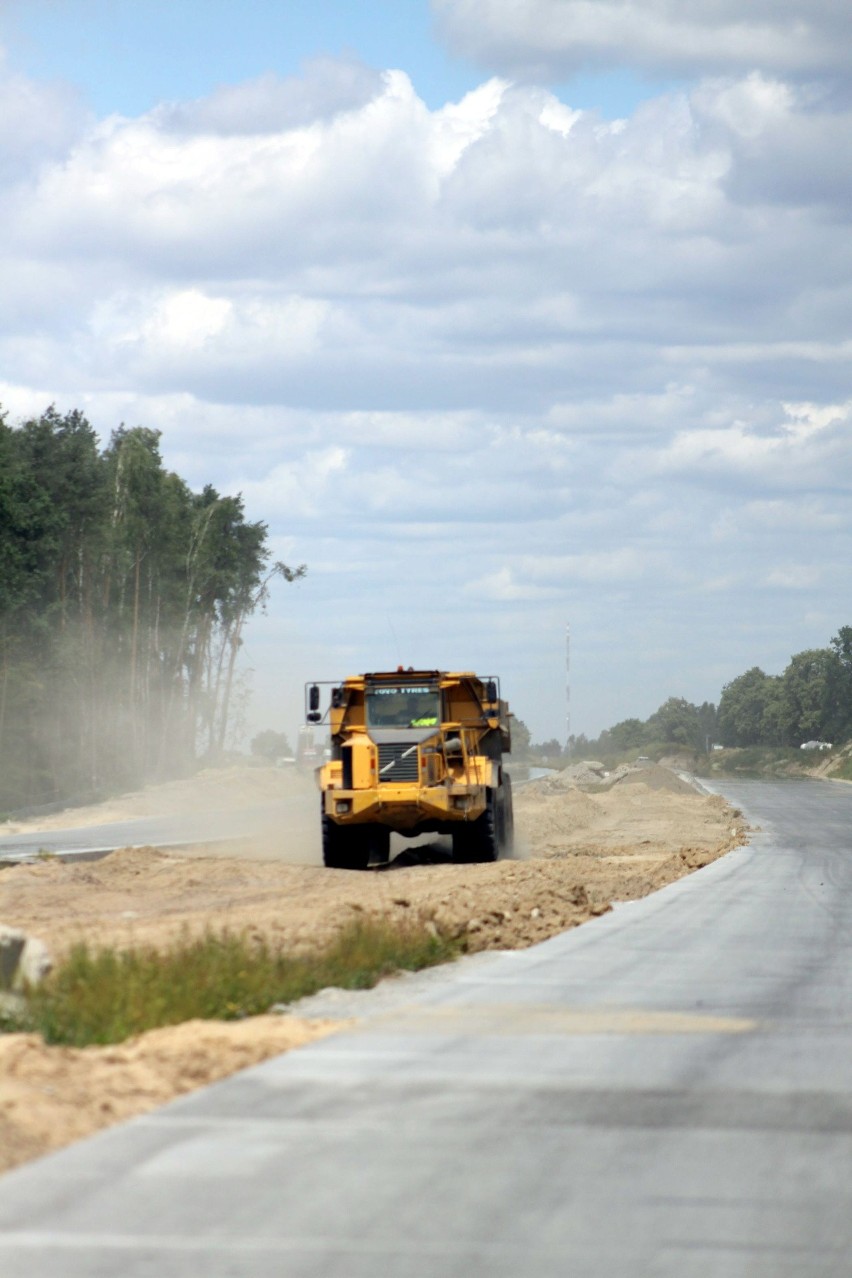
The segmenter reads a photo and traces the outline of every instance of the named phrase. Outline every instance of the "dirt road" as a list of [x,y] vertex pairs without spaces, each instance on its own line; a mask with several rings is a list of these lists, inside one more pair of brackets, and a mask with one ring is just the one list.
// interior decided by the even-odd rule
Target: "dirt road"
[[[745,838],[744,821],[717,796],[701,794],[668,770],[650,765],[612,777],[583,769],[519,789],[515,798],[519,859],[484,865],[423,864],[364,874],[327,870],[317,863],[316,846],[279,830],[241,844],[164,853],[151,849],[122,850],[100,861],[73,865],[53,859],[0,872],[0,921],[42,938],[57,958],[79,938],[93,945],[166,945],[181,933],[228,928],[301,950],[320,944],[357,913],[416,919],[462,939],[467,950],[525,947],[608,910],[613,902],[641,897],[720,856]],[[47,1049],[34,1035],[0,1035],[0,1168],[8,1167],[249,1064],[331,1029],[291,1018],[264,1017],[232,1025],[164,1029],[117,1048]],[[195,805],[246,807],[310,789],[312,781],[272,769],[232,769],[128,796],[95,809],[50,818],[59,827],[185,810]]]

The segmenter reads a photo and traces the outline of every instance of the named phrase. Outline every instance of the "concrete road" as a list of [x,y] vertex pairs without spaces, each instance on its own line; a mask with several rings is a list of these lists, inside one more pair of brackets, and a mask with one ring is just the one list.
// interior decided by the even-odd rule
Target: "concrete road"
[[442,972],[404,1005],[366,1017],[354,1030],[285,1056],[4,1177],[0,1194],[0,1273],[35,1278],[148,1277],[365,1278],[385,1274],[417,1278],[566,1278],[848,1278],[852,1256],[852,787],[817,783],[742,783],[723,788],[763,830],[750,845],[652,896],[527,951],[478,957]]

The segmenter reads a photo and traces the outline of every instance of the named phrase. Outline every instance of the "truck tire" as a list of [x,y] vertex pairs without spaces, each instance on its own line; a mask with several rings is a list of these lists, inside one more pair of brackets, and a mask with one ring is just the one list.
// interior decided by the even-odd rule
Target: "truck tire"
[[322,848],[324,865],[329,868],[357,870],[365,870],[369,864],[370,846],[363,827],[338,826],[323,810],[321,817]]
[[381,865],[388,863],[390,856],[390,829],[384,826],[377,824],[366,827],[368,848],[368,860]]
[[499,856],[508,858],[512,856],[514,848],[514,828],[513,805],[511,778],[504,772],[501,785],[498,791],[497,807]]
[[453,860],[458,863],[476,863],[491,862],[497,860],[499,853],[498,824],[498,791],[489,790],[485,811],[475,821],[462,825],[453,834]]

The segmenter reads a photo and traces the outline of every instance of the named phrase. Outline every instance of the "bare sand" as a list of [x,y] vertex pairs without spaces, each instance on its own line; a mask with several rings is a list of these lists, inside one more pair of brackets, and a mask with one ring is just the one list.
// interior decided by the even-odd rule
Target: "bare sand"
[[[149,848],[120,850],[99,861],[73,864],[53,858],[0,871],[0,921],[43,939],[56,960],[78,939],[92,946],[167,946],[182,934],[227,929],[302,951],[321,945],[356,914],[416,920],[461,940],[466,951],[523,948],[608,911],[614,902],[641,897],[719,857],[746,839],[746,823],[720,797],[700,793],[669,770],[652,765],[620,775],[607,789],[596,776],[585,790],[565,778],[535,782],[515,792],[518,858],[485,865],[423,864],[363,874],[328,870],[317,863],[315,844],[303,846],[286,832],[238,844],[164,852]],[[33,1035],[0,1035],[0,1169],[8,1168],[252,1063],[329,1032],[335,1026],[268,1015],[236,1023],[162,1029],[115,1047],[76,1050],[46,1046]],[[312,780],[273,769],[231,769],[131,795],[98,808],[52,816],[53,828],[191,809],[195,805],[241,808],[311,791]]]
[[263,766],[236,766],[231,768],[203,770],[193,777],[151,786],[116,797],[95,805],[68,808],[53,814],[5,822],[0,829],[3,835],[80,828],[150,816],[155,817],[207,811],[238,811],[308,792],[317,793],[312,777],[292,767],[278,768]]
[[36,1034],[0,1034],[0,1172],[56,1149],[114,1123],[145,1113],[184,1093],[209,1084],[260,1061],[328,1034],[341,1025],[337,1022],[305,1021],[292,1017],[269,1015],[232,1023],[197,1021],[153,1031],[116,1046],[83,1048],[47,1047]]

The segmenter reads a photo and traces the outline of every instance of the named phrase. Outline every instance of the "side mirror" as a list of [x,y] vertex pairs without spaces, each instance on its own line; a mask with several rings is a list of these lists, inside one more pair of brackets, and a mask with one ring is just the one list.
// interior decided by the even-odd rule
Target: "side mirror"
[[307,716],[307,721],[311,723],[319,723],[322,717],[319,711],[310,711]]
[[320,688],[315,684],[309,688],[309,709],[311,712],[315,712],[319,710],[320,702]]
[[488,680],[486,684],[486,698],[489,703],[495,703],[498,699],[498,694],[496,682],[493,680]]
[[331,704],[332,708],[339,709],[343,704],[343,689],[339,687],[333,687],[331,694]]

